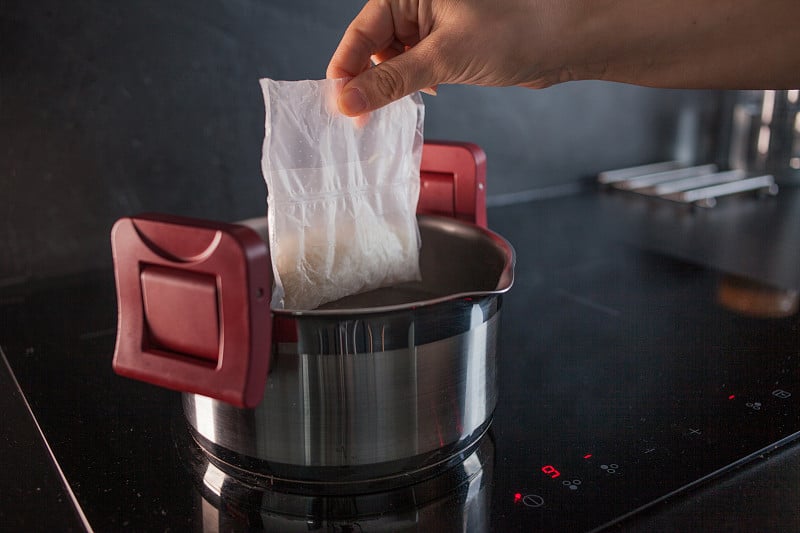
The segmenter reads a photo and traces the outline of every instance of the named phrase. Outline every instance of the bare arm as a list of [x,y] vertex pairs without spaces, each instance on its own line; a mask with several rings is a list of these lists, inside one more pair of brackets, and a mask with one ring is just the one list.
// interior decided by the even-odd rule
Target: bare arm
[[[345,88],[339,102],[341,111],[352,116],[374,109],[417,90],[445,83],[541,88],[570,80],[597,79],[660,87],[689,88],[800,88],[800,0],[370,0],[349,26],[329,64],[327,77],[355,77]],[[379,65],[370,69],[370,58]]]

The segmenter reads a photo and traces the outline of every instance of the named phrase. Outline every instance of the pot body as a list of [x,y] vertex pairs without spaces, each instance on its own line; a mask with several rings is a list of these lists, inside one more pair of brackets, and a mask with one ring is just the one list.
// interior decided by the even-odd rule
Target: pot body
[[[496,348],[503,292],[510,286],[513,252],[508,244],[486,230],[446,218],[419,217],[423,246],[420,253],[421,281],[353,296],[314,312],[276,312],[270,368],[262,401],[253,409],[243,409],[196,394],[184,393],[183,402],[186,417],[200,445],[228,464],[285,479],[329,481],[352,481],[385,477],[442,464],[465,449],[486,431],[497,401]],[[260,233],[259,220],[250,223]]]
[[501,300],[499,295],[475,300],[461,300],[426,308],[366,316],[300,318],[295,320],[297,342],[276,343],[263,400],[255,409],[242,409],[196,394],[183,394],[185,416],[210,452],[244,468],[290,479],[344,480],[378,477],[440,463],[470,444],[486,430],[497,401],[496,364],[496,340]]

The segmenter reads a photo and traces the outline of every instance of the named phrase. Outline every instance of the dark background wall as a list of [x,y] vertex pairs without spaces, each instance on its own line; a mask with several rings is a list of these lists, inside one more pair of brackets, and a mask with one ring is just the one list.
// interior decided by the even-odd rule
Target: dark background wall
[[[6,0],[0,3],[0,258],[0,284],[110,265],[108,234],[113,221],[120,216],[145,211],[159,211],[231,221],[265,212],[265,191],[259,165],[263,126],[263,106],[257,81],[261,76],[282,79],[320,78],[344,28],[361,7],[361,1],[235,0],[108,1]],[[713,128],[720,95],[711,92],[657,90],[586,81],[541,90],[442,87],[438,97],[427,98],[426,137],[474,141],[488,154],[490,202],[499,204],[565,190],[602,170],[677,157],[701,159],[710,153],[701,133]]]

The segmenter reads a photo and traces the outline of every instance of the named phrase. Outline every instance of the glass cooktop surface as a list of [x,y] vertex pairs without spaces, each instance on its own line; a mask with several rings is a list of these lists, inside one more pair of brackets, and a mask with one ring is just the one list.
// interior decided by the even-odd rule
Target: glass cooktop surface
[[800,430],[799,315],[773,319],[743,317],[716,303],[722,274],[601,238],[584,220],[564,221],[555,209],[539,208],[537,203],[490,211],[490,226],[516,246],[517,255],[516,284],[503,300],[498,352],[500,397],[490,432],[455,465],[435,476],[375,493],[343,497],[277,491],[255,478],[238,477],[207,457],[188,434],[180,416],[180,395],[116,376],[111,369],[117,318],[112,276],[107,273],[86,274],[67,279],[7,287],[0,292],[0,345],[55,457],[89,523],[95,530],[302,531],[590,531],[608,527],[629,515],[795,439]]

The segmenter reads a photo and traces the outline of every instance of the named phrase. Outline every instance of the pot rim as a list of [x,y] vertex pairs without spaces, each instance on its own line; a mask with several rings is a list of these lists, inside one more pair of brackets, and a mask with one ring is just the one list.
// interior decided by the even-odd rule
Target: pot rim
[[[273,315],[289,318],[304,317],[323,317],[377,314],[423,308],[458,300],[472,298],[481,298],[500,295],[509,291],[513,284],[516,255],[514,248],[506,239],[491,230],[472,223],[455,219],[451,217],[434,215],[417,215],[420,224],[424,224],[427,219],[436,223],[449,225],[453,233],[468,231],[480,233],[490,240],[502,252],[505,257],[504,265],[496,287],[491,290],[485,290],[465,291],[423,300],[391,305],[341,309],[314,309],[310,310],[284,309],[271,309]],[[244,225],[252,225],[256,220],[244,221]]]

